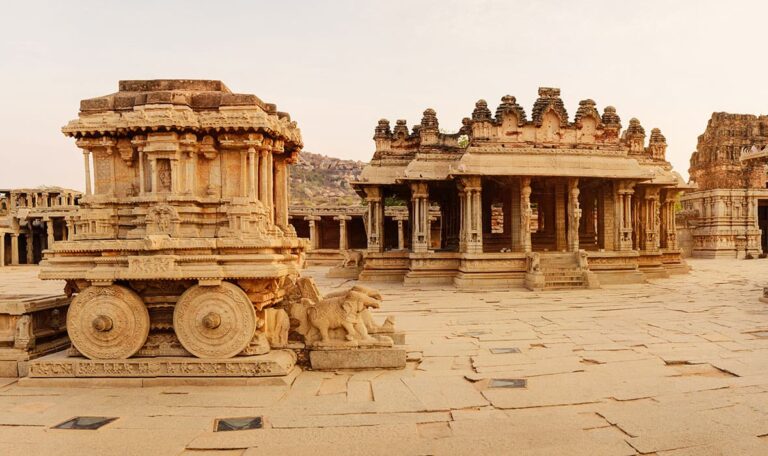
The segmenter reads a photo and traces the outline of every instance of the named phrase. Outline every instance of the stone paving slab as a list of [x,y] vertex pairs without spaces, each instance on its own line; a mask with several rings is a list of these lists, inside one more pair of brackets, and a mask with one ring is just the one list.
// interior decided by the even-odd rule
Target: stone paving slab
[[[399,284],[380,284],[385,301],[376,318],[394,314],[398,328],[408,332],[408,363],[404,370],[366,371],[302,371],[287,383],[171,386],[160,384],[131,387],[70,388],[49,386],[19,387],[14,379],[0,380],[0,454],[169,454],[173,455],[348,454],[619,455],[652,454],[664,456],[740,454],[768,455],[768,333],[768,306],[758,301],[768,268],[768,260],[691,260],[693,273],[639,285],[616,285],[597,290],[550,292],[501,291],[464,293],[445,286],[405,287]],[[0,291],[56,292],[57,286],[35,280],[35,267],[0,269]],[[75,416],[118,416],[118,420],[97,431],[51,430],[52,426]],[[213,433],[216,418],[263,416],[265,429]],[[324,268],[311,268],[306,273],[315,276],[323,293],[352,283],[324,277]],[[490,388],[492,378],[527,380],[525,388]],[[520,353],[491,351],[516,347]]]

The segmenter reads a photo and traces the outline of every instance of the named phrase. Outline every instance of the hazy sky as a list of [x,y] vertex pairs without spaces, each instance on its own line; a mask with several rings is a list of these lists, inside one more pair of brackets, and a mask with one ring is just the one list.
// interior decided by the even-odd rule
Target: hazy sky
[[658,126],[668,139],[668,159],[687,177],[688,158],[713,111],[764,114],[768,105],[768,62],[766,55],[768,3],[764,1],[416,1],[198,1],[26,1],[3,2],[0,30],[0,187],[55,185],[83,189],[82,156],[72,140],[61,135],[60,127],[77,115],[79,100],[116,92],[119,79],[186,78],[221,79],[235,92],[252,93],[290,113],[302,130],[306,150],[344,158],[368,160],[373,152],[372,134],[378,118],[407,119],[409,126],[419,121],[425,107],[436,109],[441,128],[455,132],[478,98],[485,98],[493,111],[504,94],[515,95],[529,116],[539,86],[560,87],[571,121],[580,99],[593,98],[601,111],[605,105],[615,105],[625,127],[632,116],[640,119],[647,132]]

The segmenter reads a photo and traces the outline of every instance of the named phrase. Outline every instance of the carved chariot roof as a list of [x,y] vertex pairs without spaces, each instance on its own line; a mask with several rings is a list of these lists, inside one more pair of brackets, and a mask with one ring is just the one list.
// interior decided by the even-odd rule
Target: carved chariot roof
[[199,132],[222,131],[259,131],[284,140],[289,149],[301,148],[302,142],[300,131],[287,113],[277,111],[276,105],[265,102],[255,95],[234,93],[220,81],[212,80],[137,80],[119,81],[119,92],[81,101],[79,117],[69,122],[62,130],[65,135],[77,137],[148,131],[184,131]]

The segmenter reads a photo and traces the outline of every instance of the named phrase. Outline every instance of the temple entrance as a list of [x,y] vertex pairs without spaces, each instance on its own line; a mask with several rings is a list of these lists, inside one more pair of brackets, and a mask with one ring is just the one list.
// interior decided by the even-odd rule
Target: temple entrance
[[408,214],[412,213],[411,190],[407,185],[391,187],[383,195],[384,214],[382,239],[384,251],[401,250],[409,248],[413,241],[409,223],[399,223],[397,219],[408,220]]
[[340,243],[340,225],[338,220],[334,220],[333,217],[321,217],[320,220],[316,221],[316,228],[318,231],[318,249],[339,249]]
[[[483,248],[483,252],[494,252],[509,251],[512,246],[512,225],[513,221],[512,210],[512,202],[514,189],[518,186],[517,181],[501,178],[486,178],[482,180],[483,190],[482,196]],[[515,219],[519,218],[519,214],[516,214]],[[516,219],[514,223],[519,223]]]
[[768,199],[759,199],[758,202],[758,225],[761,230],[761,247],[763,253],[768,253]]
[[451,251],[455,252],[459,250],[459,241],[460,221],[458,193],[454,182],[431,182],[429,186],[430,204],[430,208],[439,207],[439,216],[432,220],[430,226],[430,249],[437,251]]
[[348,247],[351,249],[366,249],[367,245],[367,240],[363,217],[353,216],[347,223],[347,235]]
[[293,217],[295,218],[291,218],[290,223],[296,231],[297,237],[309,239],[310,237],[310,230],[308,221],[298,217]]
[[[556,196],[556,186],[553,181],[543,180],[533,180],[531,184],[531,194],[530,199],[533,213],[532,218],[531,237],[532,251],[558,251],[556,228],[557,211]],[[561,211],[566,210],[563,204]],[[564,249],[564,245],[559,247]]]

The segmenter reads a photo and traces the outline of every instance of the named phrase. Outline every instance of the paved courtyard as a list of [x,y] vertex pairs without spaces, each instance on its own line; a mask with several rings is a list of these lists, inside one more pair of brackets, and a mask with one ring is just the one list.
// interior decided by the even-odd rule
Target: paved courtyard
[[[181,455],[346,454],[424,455],[429,454],[707,455],[726,454],[768,454],[768,306],[757,301],[763,285],[768,285],[768,261],[692,260],[693,273],[647,284],[563,292],[492,291],[462,292],[444,287],[405,288],[394,284],[379,286],[386,298],[382,315],[396,315],[397,326],[408,333],[409,366],[403,371],[301,372],[289,387],[278,383],[246,387],[59,388],[19,387],[14,379],[0,380],[0,455],[162,454]],[[36,267],[0,269],[0,293],[61,289],[60,284],[35,282]],[[213,433],[215,418],[264,416],[264,429]],[[98,430],[56,430],[51,427],[75,416],[106,416],[119,418]],[[324,279],[322,267],[309,270],[325,292],[349,284],[339,279]],[[492,379],[526,379],[525,388],[496,387]]]

